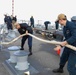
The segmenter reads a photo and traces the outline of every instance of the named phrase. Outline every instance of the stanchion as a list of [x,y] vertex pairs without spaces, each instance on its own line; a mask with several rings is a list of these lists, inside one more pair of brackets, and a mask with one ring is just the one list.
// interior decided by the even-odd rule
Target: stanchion
[[16,63],[17,62],[16,55],[15,57],[14,52],[18,51],[20,48],[17,46],[10,46],[12,47],[8,47],[8,50],[10,54],[10,58],[7,60],[12,63]]
[[22,51],[18,51],[13,54],[15,55],[17,59],[17,63],[15,67],[16,69],[21,70],[27,70],[29,67],[28,60],[27,62],[29,52]]

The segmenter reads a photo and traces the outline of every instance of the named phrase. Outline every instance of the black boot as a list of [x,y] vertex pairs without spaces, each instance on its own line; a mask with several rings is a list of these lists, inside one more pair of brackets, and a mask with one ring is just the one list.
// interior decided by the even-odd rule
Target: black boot
[[33,54],[31,53],[30,52],[28,56],[31,56]]
[[24,48],[20,48],[20,50],[24,50]]
[[29,47],[29,52],[30,52],[28,56],[32,55],[32,47]]
[[57,68],[59,69],[55,69],[54,68],[53,73],[63,73],[63,69]]
[[57,69],[54,69],[53,72],[56,73],[63,73],[63,69],[64,65],[59,65],[61,66]]

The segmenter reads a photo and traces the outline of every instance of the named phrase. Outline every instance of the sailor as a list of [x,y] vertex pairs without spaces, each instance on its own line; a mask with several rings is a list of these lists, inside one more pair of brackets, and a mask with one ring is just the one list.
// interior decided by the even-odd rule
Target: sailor
[[[27,23],[22,23],[20,24],[16,22],[14,25],[15,25],[16,29],[18,29],[18,30],[20,34],[25,34],[23,33],[29,34],[27,33],[33,34],[33,31],[30,25],[29,27]],[[29,56],[32,55],[32,37],[28,35],[26,35],[22,37],[21,44],[21,49],[19,50],[24,50],[24,45],[26,40],[28,39],[29,53],[30,51]]]
[[10,30],[14,29],[12,27],[12,20],[10,16],[7,16],[7,14],[4,14],[5,18],[4,16],[4,21],[6,25],[7,23],[7,29],[9,30],[12,29]]
[[52,24],[51,23],[50,21],[46,21],[44,22],[45,28],[45,30],[48,30],[48,24]]
[[[59,13],[58,18],[60,25],[64,26],[63,27],[63,31],[65,39],[62,43],[61,41],[61,45],[59,45],[54,49],[57,50],[61,49],[61,47],[65,46],[67,44],[68,44],[72,45],[76,47],[76,25],[72,22],[68,21],[66,15],[64,14],[60,14]],[[61,57],[60,56],[60,61],[59,68],[58,69],[54,69],[53,72],[56,73],[63,73],[63,69],[67,61],[68,61],[68,62],[67,66],[68,64],[67,68],[69,72],[69,75],[76,75],[76,51],[73,50],[66,47],[65,47]]]
[[32,27],[34,28],[34,20],[33,16],[31,16],[30,21]]
[[72,16],[71,21],[75,23],[76,26],[76,16]]
[[55,27],[57,31],[59,28],[59,23],[57,19],[55,22]]

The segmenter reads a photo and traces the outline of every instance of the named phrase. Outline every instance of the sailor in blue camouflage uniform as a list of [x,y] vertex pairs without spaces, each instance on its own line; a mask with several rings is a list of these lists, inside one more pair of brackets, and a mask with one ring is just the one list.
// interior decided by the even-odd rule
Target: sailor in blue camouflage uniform
[[[61,45],[59,45],[54,49],[57,50],[61,49],[61,47],[66,45],[67,44],[68,44],[72,45],[76,47],[76,27],[75,23],[68,21],[67,18],[65,14],[60,14],[59,13],[58,18],[60,25],[64,26],[63,29],[63,31],[65,39],[62,43],[61,41]],[[54,69],[53,72],[56,73],[63,73],[63,68],[68,60],[67,68],[69,73],[69,75],[76,75],[76,51],[73,50],[69,48],[65,47],[64,48],[64,50],[61,57],[60,56],[60,61],[59,68],[58,69]]]
[[[24,33],[29,34],[27,33],[33,34],[33,30],[32,30],[31,26],[30,26],[26,23],[17,23],[17,22],[13,25],[15,25],[16,29],[18,29],[18,32],[21,34],[26,34]],[[21,49],[19,50],[24,50],[24,45],[26,40],[28,39],[29,53],[30,51],[29,56],[32,55],[32,37],[28,35],[26,35],[22,37],[21,44]]]

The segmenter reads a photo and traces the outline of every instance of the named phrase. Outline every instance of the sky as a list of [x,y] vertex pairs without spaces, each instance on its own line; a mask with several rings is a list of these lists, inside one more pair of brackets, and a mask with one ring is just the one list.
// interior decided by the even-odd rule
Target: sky
[[[14,0],[14,15],[18,15],[17,16],[18,19],[29,20],[32,15],[36,21],[39,20],[45,21],[48,20],[51,22],[54,22],[57,18],[58,14],[63,13],[66,15],[69,20],[71,20],[69,19],[73,16],[76,16],[76,1],[74,0]],[[12,0],[0,0],[0,23],[4,23],[4,14],[7,13],[10,15],[12,14]]]

